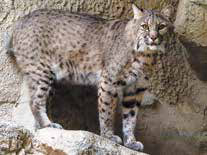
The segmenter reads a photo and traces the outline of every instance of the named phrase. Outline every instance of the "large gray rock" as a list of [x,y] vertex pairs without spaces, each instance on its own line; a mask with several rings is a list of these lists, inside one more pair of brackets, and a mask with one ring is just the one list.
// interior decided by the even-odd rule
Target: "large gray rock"
[[180,2],[178,6],[177,14],[175,23],[176,31],[184,38],[201,46],[207,46],[207,4],[206,0],[180,0]]
[[6,154],[17,155],[27,155],[31,154],[38,155],[81,155],[107,155],[105,154],[112,155],[147,155],[147,154],[134,151],[113,142],[109,140],[89,132],[83,131],[70,131],[58,129],[49,128],[45,128],[37,131],[34,135],[27,130],[19,126],[12,122],[0,122],[0,154],[2,155]]
[[9,121],[5,122],[1,121],[0,124],[0,154],[3,155],[15,155],[19,153],[21,155],[23,155],[27,153],[29,154],[32,150],[32,142],[33,136],[29,131],[22,128],[13,122]]
[[190,61],[192,67],[196,72],[198,77],[202,80],[207,80],[207,69],[206,71],[207,63],[207,1],[205,0],[180,0],[178,7],[176,19],[174,24],[176,32],[179,34],[181,40],[184,44],[187,49],[189,56],[189,63]]
[[136,152],[124,147],[109,140],[89,132],[83,131],[71,131],[56,129],[49,128],[45,128],[38,131],[35,135],[35,139],[39,140],[42,144],[46,143],[49,146],[55,149],[60,150],[67,154],[74,155],[80,154],[85,155],[91,154],[104,155],[108,154],[111,155],[147,155],[144,153]]
[[0,104],[0,120],[8,121],[12,120],[12,116],[13,112],[14,104],[4,103],[5,104]]

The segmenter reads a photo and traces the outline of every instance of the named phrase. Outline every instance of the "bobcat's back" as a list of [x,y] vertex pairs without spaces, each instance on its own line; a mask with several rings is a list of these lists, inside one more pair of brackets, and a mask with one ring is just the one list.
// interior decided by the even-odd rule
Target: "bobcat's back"
[[[114,60],[109,60],[114,51],[116,54],[117,50],[112,50],[110,49],[116,41],[115,35],[117,36],[121,34],[124,30],[126,25],[126,21],[105,21],[104,19],[84,14],[72,13],[67,11],[53,10],[38,10],[24,17],[24,18],[17,22],[13,35],[13,42],[14,54],[17,60],[17,64],[22,68],[23,72],[27,72],[27,70],[32,70],[29,68],[40,65],[37,63],[43,63],[49,66],[54,72],[58,72],[58,70],[65,70],[62,68],[69,68],[73,67],[78,68],[77,72],[89,74],[97,72],[99,73],[102,69],[104,64],[108,61],[112,62]],[[66,74],[67,70],[66,70],[59,74],[58,78],[60,78]]]

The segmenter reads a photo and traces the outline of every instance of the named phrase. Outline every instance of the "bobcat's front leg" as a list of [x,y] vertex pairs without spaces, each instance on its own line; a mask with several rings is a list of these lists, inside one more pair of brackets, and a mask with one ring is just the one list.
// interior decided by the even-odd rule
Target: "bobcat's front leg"
[[124,145],[129,148],[139,151],[143,151],[144,147],[144,146],[141,142],[137,141],[134,135],[134,131],[136,126],[137,119],[138,109],[136,101],[123,101],[122,104],[122,116],[123,122],[122,120],[123,130],[123,137]]
[[114,135],[114,125],[115,113],[117,105],[119,93],[118,94],[117,90],[110,81],[104,79],[100,84],[98,90],[98,104],[99,116],[100,130],[101,136],[105,137],[117,143],[121,144],[122,142],[121,138],[118,136]]

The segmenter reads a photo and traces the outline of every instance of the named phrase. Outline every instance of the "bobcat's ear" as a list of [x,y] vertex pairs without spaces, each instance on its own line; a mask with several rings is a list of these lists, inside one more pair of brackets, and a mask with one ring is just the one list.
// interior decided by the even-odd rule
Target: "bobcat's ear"
[[165,16],[170,20],[174,12],[174,8],[170,5],[167,6],[161,10],[161,13]]
[[140,19],[143,15],[144,14],[142,9],[139,9],[136,5],[132,4],[133,13],[134,15],[134,19]]

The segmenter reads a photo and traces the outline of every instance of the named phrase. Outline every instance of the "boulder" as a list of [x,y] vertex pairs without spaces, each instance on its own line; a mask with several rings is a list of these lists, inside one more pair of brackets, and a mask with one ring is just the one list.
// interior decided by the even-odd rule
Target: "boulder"
[[1,121],[0,124],[0,153],[1,155],[10,154],[18,154],[22,155],[31,153],[32,149],[32,145],[33,135],[27,130],[19,126],[15,123],[10,121]]
[[38,131],[35,135],[35,139],[39,140],[41,144],[45,143],[50,147],[57,150],[61,150],[66,154],[74,155],[79,154],[85,155],[92,154],[98,154],[103,155],[107,154],[112,155],[118,154],[116,155],[145,155],[147,154],[135,151],[129,149],[97,135],[86,131],[71,131],[56,129],[50,128],[46,128]]
[[180,0],[178,7],[175,24],[176,30],[182,38],[182,39],[187,40],[187,41],[196,43],[199,46],[207,46],[207,2],[204,0]]
[[31,154],[40,155],[44,155],[48,154],[53,155],[89,155],[93,154],[106,155],[104,154],[113,155],[147,155],[147,154],[131,150],[125,147],[115,143],[109,140],[89,132],[83,131],[70,131],[59,129],[50,128],[46,128],[39,130],[34,134],[30,133],[27,129],[17,125],[13,122],[0,122],[0,154],[10,154],[27,155]]
[[207,63],[207,1],[205,0],[180,0],[177,11],[176,19],[174,24],[175,26],[175,30],[179,35],[181,40],[187,49],[188,58],[192,68],[193,68],[197,75],[200,80],[207,80],[207,69],[206,71]]

